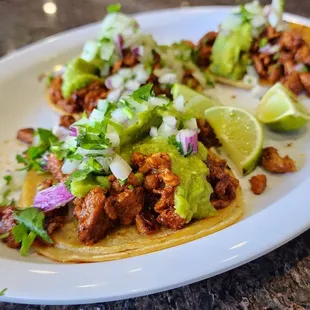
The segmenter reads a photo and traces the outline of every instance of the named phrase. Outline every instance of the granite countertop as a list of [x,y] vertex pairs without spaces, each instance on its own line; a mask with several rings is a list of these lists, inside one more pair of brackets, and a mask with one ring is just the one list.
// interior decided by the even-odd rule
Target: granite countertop
[[[102,304],[67,307],[52,307],[8,304],[0,303],[0,309],[119,309],[224,309],[268,309],[272,310],[283,309],[310,309],[310,229],[303,234],[280,248],[254,261],[236,269],[210,279],[163,293],[127,300]],[[56,33],[101,19],[104,14],[106,6],[114,1],[100,0],[54,0],[58,10],[53,17],[44,13],[41,6],[48,0],[0,0],[0,56],[8,53],[20,47]],[[243,1],[223,0],[193,0],[189,1],[171,0],[156,0],[152,1],[140,0],[122,0],[123,11],[129,13],[189,5],[232,5]],[[304,16],[310,17],[310,0],[287,1],[287,11]]]

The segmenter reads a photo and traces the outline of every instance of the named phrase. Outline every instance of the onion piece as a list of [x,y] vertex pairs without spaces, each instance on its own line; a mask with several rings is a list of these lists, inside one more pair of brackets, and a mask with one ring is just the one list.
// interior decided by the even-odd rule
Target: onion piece
[[66,137],[68,137],[70,133],[69,129],[66,128],[62,126],[57,125],[53,128],[52,132],[58,139],[63,141]]
[[78,167],[81,162],[80,160],[71,160],[67,158],[64,160],[64,164],[63,164],[61,169],[62,173],[67,174],[72,174]]
[[92,156],[96,155],[100,156],[101,154],[101,156],[107,154],[107,150],[109,150],[110,149],[101,150],[97,150],[85,149],[81,147],[78,147],[76,151],[77,154],[84,156]]
[[116,38],[116,49],[119,56],[120,57],[124,56],[123,55],[122,51],[123,47],[124,39],[123,41],[123,36],[120,34],[118,34]]
[[165,98],[157,97],[150,97],[148,101],[148,103],[152,106],[163,106],[169,103],[169,100]]
[[77,137],[78,135],[78,128],[74,126],[70,126],[69,129],[70,133],[69,131],[69,136],[73,137]]
[[123,89],[121,88],[117,89],[115,89],[109,92],[108,96],[107,97],[108,100],[114,101],[118,101],[118,100],[120,97],[122,93]]
[[64,206],[74,198],[74,197],[67,189],[64,183],[60,183],[58,184],[41,191],[37,193],[34,199],[34,207],[38,208],[45,211],[50,211],[58,208]]
[[256,87],[254,86],[258,85],[259,80],[257,76],[254,76],[246,74],[243,79],[243,82],[247,85],[251,87]]
[[128,121],[128,117],[124,111],[122,109],[118,108],[119,109],[115,109],[111,114],[111,116],[112,120],[116,122],[117,123],[126,123],[124,122]]
[[130,80],[126,82],[125,87],[127,90],[134,91],[140,88],[140,83],[138,81],[132,80]]
[[174,73],[168,73],[163,75],[158,79],[160,80],[158,80],[160,84],[172,84],[176,83],[177,79],[177,75]]
[[106,157],[98,156],[100,157],[96,157],[97,162],[100,164],[105,172],[109,172],[110,168],[109,170],[110,161],[111,163],[111,159],[110,157]]
[[157,137],[158,135],[158,129],[155,127],[151,127],[150,132],[151,133],[149,133],[151,137]]
[[146,69],[145,69],[143,64],[142,64],[135,66],[133,69],[133,74],[135,77],[134,79],[140,83],[141,84],[146,83],[149,77],[149,74]]
[[192,154],[197,154],[198,150],[198,135],[197,131],[189,129],[182,129],[184,130],[180,130],[176,136],[176,140],[181,143],[182,148],[182,152],[184,156],[186,156]]
[[273,45],[268,44],[266,45],[265,46],[260,48],[259,51],[260,52],[264,54],[271,55],[271,54],[275,54],[280,51],[280,45],[277,45],[279,44]]
[[197,132],[198,128],[197,122],[196,118],[192,118],[183,122],[185,128],[188,129],[196,130]]
[[110,165],[110,169],[114,176],[118,179],[122,181],[126,180],[131,172],[132,170],[132,169],[124,159],[117,154],[115,154]]
[[107,88],[112,89],[118,89],[122,87],[123,87],[124,83],[124,79],[121,75],[117,74],[113,75],[112,75],[106,79],[105,84]]
[[125,79],[131,78],[133,75],[133,70],[130,68],[122,68],[116,73]]
[[176,128],[177,122],[176,118],[173,116],[164,116],[163,118],[163,122],[173,128]]
[[106,133],[105,137],[109,139],[112,145],[112,147],[115,147],[119,145],[120,143],[120,138],[117,132],[113,131],[115,132]]
[[177,132],[176,128],[174,128],[163,122],[159,128],[158,129],[158,136],[162,137],[167,138],[171,136],[176,134]]
[[181,112],[184,112],[185,110],[185,100],[183,95],[181,95],[177,97],[174,101],[174,106],[176,109],[177,110]]

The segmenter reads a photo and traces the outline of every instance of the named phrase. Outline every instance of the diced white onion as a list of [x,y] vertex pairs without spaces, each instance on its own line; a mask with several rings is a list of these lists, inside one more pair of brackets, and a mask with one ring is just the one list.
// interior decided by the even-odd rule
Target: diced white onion
[[253,18],[251,22],[253,27],[255,28],[259,28],[265,25],[266,21],[266,20],[265,16],[261,14],[262,15],[258,15]]
[[248,75],[253,76],[259,77],[258,76],[257,72],[254,66],[247,66],[246,70]]
[[277,45],[272,45],[269,44],[265,45],[266,46],[260,48],[259,51],[260,52],[266,54],[274,54],[280,51],[280,45],[276,44]]
[[86,149],[79,147],[76,152],[78,154],[83,155],[81,156],[86,156],[91,155],[89,156],[96,155],[103,155],[105,154],[104,150],[94,150]]
[[177,132],[176,128],[172,127],[167,124],[163,122],[158,129],[158,136],[164,137],[167,138],[170,136],[171,136],[177,133]]
[[128,90],[133,91],[137,90],[140,86],[140,83],[138,81],[132,80],[130,80],[126,82],[125,87]]
[[105,135],[110,141],[112,145],[112,147],[115,147],[119,145],[120,143],[120,138],[117,132],[115,130],[114,132],[110,132]]
[[114,101],[118,101],[118,100],[120,97],[123,89],[121,88],[117,89],[115,89],[109,92],[108,96],[107,97],[108,100]]
[[116,122],[117,123],[123,123],[127,121],[128,120],[128,116],[124,113],[122,109],[118,108],[119,109],[115,109],[111,114],[112,120]]
[[171,69],[167,68],[161,68],[159,69],[155,69],[153,73],[155,73],[153,74],[159,78],[167,74],[171,73]]
[[123,68],[121,69],[116,73],[125,79],[131,78],[133,74],[133,70],[130,68]]
[[174,101],[174,106],[176,109],[177,110],[181,112],[183,112],[185,109],[185,100],[183,95],[181,95],[177,97]]
[[105,113],[107,109],[107,105],[108,107],[110,103],[109,100],[105,99],[98,99],[97,104],[97,108],[101,113],[102,111],[105,115]]
[[145,69],[143,65],[138,65],[133,68],[133,73],[135,77],[134,79],[140,83],[141,84],[145,83],[148,79],[149,78],[149,74]]
[[195,118],[192,118],[183,122],[184,123],[184,127],[188,129],[197,130],[198,130],[198,127],[197,122]]
[[272,8],[270,8],[270,11],[268,16],[268,20],[271,26],[275,28],[281,21],[281,14]]
[[81,162],[80,160],[71,160],[67,158],[67,159],[64,160],[64,164],[63,164],[61,169],[62,173],[67,174],[72,174],[78,167]]
[[131,168],[125,160],[117,154],[115,154],[110,164],[110,169],[114,176],[118,179],[119,179],[123,181],[127,179],[132,170]]
[[163,106],[169,103],[169,102],[166,98],[154,97],[150,97],[148,101],[148,103],[152,106]]
[[160,77],[158,81],[159,81],[160,84],[172,84],[176,83],[177,77],[177,75],[173,73],[168,73]]
[[60,126],[56,125],[55,127],[54,125],[52,132],[59,140],[63,140],[67,137],[69,136],[70,132],[70,130],[62,126]]
[[89,117],[90,120],[93,121],[97,122],[101,122],[103,121],[105,116],[103,115],[105,114],[97,109],[94,109],[91,113]]
[[96,56],[98,49],[98,44],[96,41],[92,40],[87,42],[86,42],[84,46],[83,51],[80,57],[86,61],[92,61]]
[[254,97],[259,99],[265,94],[266,90],[266,89],[258,85],[256,85],[256,86],[252,88],[251,92]]
[[163,118],[163,122],[173,128],[176,128],[177,121],[175,117],[173,116],[164,116]]
[[157,137],[158,135],[158,129],[155,127],[151,127],[150,132],[150,136],[153,137]]
[[115,48],[115,45],[111,42],[106,42],[108,43],[103,43],[103,45],[100,50],[100,55],[101,59],[105,61],[109,61],[114,52]]
[[110,89],[118,89],[122,87],[123,87],[124,83],[124,78],[120,75],[116,74],[107,78],[105,82],[106,87]]
[[100,157],[96,157],[97,162],[100,164],[105,172],[109,172],[109,166],[111,162],[111,158],[110,157],[106,157],[98,156]]

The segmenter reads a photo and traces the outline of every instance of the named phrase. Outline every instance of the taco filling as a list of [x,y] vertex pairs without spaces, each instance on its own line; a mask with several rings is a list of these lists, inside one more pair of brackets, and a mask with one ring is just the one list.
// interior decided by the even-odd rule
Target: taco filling
[[194,118],[189,104],[185,102],[180,110],[181,97],[173,101],[163,96],[155,96],[152,85],[148,84],[117,101],[99,99],[96,110],[74,122],[66,116],[62,121],[70,127],[58,126],[51,131],[40,128],[36,130],[24,129],[19,131],[18,137],[29,145],[28,149],[16,158],[28,172],[19,203],[8,202],[6,207],[0,208],[0,233],[2,240],[10,247],[21,249],[24,256],[32,244],[38,253],[59,261],[99,261],[131,256],[149,252],[189,241],[223,228],[235,222],[243,214],[239,183],[223,160],[206,148],[219,144],[212,129],[205,121]]

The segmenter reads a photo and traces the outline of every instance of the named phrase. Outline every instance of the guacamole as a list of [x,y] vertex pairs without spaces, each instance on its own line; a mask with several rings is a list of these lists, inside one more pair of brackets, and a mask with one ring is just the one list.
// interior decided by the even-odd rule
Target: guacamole
[[167,152],[171,158],[172,164],[172,171],[181,178],[181,183],[177,188],[175,194],[175,212],[188,223],[193,219],[200,219],[212,216],[216,213],[216,211],[210,202],[210,196],[213,191],[211,185],[207,182],[206,178],[209,172],[207,167],[203,160],[206,160],[208,152],[206,148],[200,143],[199,143],[197,155],[191,155],[187,157],[182,156],[175,147],[171,145],[165,140],[161,138],[152,138],[140,144],[135,145],[132,150],[133,152],[138,151],[144,154],[149,154],[161,152]]
[[86,61],[81,58],[76,58],[69,62],[63,77],[62,89],[62,93],[64,98],[68,98],[73,92],[86,86],[96,80],[99,80],[98,73],[98,67],[95,65]]
[[252,27],[250,23],[247,22],[242,24],[237,28],[229,32],[221,31],[217,37],[212,49],[212,53],[210,71],[216,75],[224,77],[233,80],[240,80],[244,75],[246,71],[246,67],[249,62],[249,58],[248,53],[250,49],[252,41],[252,35],[251,33]]

